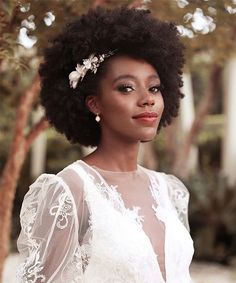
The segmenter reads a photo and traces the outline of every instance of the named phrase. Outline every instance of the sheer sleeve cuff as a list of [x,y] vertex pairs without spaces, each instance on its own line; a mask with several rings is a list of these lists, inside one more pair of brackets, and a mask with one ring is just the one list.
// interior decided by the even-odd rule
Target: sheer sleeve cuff
[[187,229],[189,232],[190,230],[188,218],[188,213],[189,195],[190,197],[189,192],[187,188],[185,186],[178,178],[173,175],[165,174],[166,181],[168,186],[168,193],[172,204],[177,213],[178,216],[180,220],[184,225]]

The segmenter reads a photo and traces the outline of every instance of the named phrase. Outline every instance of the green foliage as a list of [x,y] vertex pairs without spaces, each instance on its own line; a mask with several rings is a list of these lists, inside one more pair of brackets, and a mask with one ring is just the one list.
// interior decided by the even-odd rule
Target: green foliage
[[195,245],[195,258],[197,259],[215,261],[228,264],[236,254],[236,187],[232,188],[227,187],[225,178],[218,173],[220,172],[213,173],[209,170],[203,174],[193,175],[187,183],[187,185],[190,191],[191,199],[190,197],[189,215],[191,231]]
[[[149,5],[151,10],[153,11],[158,18],[165,20],[172,21],[179,25],[183,26],[188,29],[195,36],[191,38],[185,37],[183,39],[187,48],[186,53],[188,60],[188,65],[190,65],[195,55],[201,53],[208,54],[211,58],[211,62],[217,62],[221,64],[233,54],[235,54],[236,23],[236,14],[230,13],[225,9],[228,5],[235,9],[236,5],[230,0],[223,0],[219,1],[211,0],[206,1],[202,0],[195,1],[195,0],[186,1],[190,3],[183,8],[178,7],[177,2],[179,1],[165,0],[157,0],[159,1],[154,1]],[[206,34],[203,34],[192,27],[192,20],[188,18],[189,14],[193,14],[199,7],[202,10],[205,16],[211,17],[216,25],[216,27],[213,31]]]
[[48,146],[47,157],[47,161],[45,170],[48,172],[57,173],[69,164],[76,160],[80,159],[82,156],[81,146],[77,144],[72,145],[68,142],[64,136],[58,133],[53,129],[51,129],[47,131],[48,135],[47,134],[48,138],[47,142]]
[[[207,116],[202,127],[201,131],[198,136],[196,143],[198,147],[199,151],[199,171],[202,172],[210,168],[214,171],[215,170],[220,170],[221,164],[221,160],[222,140],[224,136],[224,117],[223,113],[218,115],[211,115]],[[174,134],[173,141],[169,139],[167,132],[170,129],[162,129],[160,133],[157,136],[154,142],[154,150],[157,157],[158,163],[158,170],[166,172],[170,172],[173,162],[175,156],[175,150],[178,150],[178,138],[176,134]],[[175,148],[168,148],[172,145]],[[173,150],[174,152],[170,152]]]
[[168,172],[168,171],[171,167],[171,166],[173,159],[173,155],[164,153],[167,152],[166,145],[168,141],[167,140],[168,138],[166,134],[165,129],[161,129],[160,133],[157,135],[153,143],[154,152],[157,159],[158,166],[157,170],[159,171]]
[[222,144],[222,142],[224,135],[224,115],[209,115],[206,119],[203,127],[198,137],[197,143],[199,150],[199,166],[202,173],[210,168],[212,171],[221,169]]
[[[11,1],[5,1],[3,0],[0,5],[1,10],[0,19],[0,63],[5,60],[9,64],[13,70],[15,70],[26,67],[26,64],[20,57],[16,55],[16,51],[19,46],[18,40],[18,36],[21,20],[19,10],[18,1],[13,0]],[[24,1],[21,2],[24,3]]]

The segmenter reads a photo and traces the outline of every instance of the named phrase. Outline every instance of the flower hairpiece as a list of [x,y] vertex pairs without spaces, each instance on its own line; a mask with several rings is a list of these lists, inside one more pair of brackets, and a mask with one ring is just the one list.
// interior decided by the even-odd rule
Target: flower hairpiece
[[79,81],[82,81],[88,71],[91,70],[91,72],[95,74],[101,62],[103,62],[105,58],[107,58],[114,54],[114,51],[110,51],[110,52],[96,56],[94,55],[96,54],[91,54],[88,59],[83,59],[83,64],[77,64],[77,65],[74,72],[73,70],[69,75],[69,79],[70,87],[74,89],[76,88]]

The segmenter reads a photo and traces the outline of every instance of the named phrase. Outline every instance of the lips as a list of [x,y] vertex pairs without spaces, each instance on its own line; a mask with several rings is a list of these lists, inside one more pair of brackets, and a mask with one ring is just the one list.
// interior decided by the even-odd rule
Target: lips
[[137,115],[133,116],[133,119],[146,118],[157,118],[158,117],[157,113],[153,112],[145,112],[141,113]]

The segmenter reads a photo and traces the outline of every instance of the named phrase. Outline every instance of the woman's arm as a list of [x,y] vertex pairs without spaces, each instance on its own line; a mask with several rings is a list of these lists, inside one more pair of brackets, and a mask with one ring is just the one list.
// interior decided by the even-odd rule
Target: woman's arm
[[23,202],[20,216],[22,229],[17,243],[21,258],[21,263],[17,272],[17,282],[30,282],[34,283],[49,282],[59,283],[72,282],[82,282],[82,263],[78,238],[79,225],[78,220],[77,210],[74,199],[69,188],[62,178],[52,174],[42,174],[30,187],[30,189],[26,195]]

